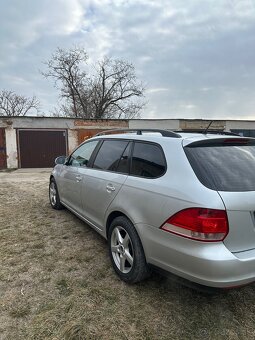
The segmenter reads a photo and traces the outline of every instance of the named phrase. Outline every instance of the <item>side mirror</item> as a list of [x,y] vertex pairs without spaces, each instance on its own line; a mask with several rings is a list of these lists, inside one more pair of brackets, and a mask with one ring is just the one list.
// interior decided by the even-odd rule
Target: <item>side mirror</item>
[[67,158],[66,156],[60,156],[55,159],[55,163],[56,165],[59,164],[64,164],[66,162]]

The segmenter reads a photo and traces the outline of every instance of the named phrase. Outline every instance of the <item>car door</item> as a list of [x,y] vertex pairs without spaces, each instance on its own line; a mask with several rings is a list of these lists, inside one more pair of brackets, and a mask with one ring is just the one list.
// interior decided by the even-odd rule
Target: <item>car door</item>
[[86,175],[84,179],[82,190],[82,199],[84,211],[86,218],[100,229],[102,230],[105,212],[110,204],[116,196],[121,188],[127,177],[129,164],[129,155],[132,143],[127,140],[114,140],[105,140],[103,141],[93,163],[92,168],[87,168]]
[[78,147],[69,158],[68,162],[63,167],[59,177],[59,186],[61,201],[70,208],[76,212],[82,215],[82,211],[81,192],[82,184],[90,158],[99,142],[98,140],[93,140],[85,143]]

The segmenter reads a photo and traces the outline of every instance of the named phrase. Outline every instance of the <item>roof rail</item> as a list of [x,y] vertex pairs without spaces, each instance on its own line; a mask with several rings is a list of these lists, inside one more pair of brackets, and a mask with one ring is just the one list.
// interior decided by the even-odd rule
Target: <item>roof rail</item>
[[230,131],[214,130],[209,130],[205,131],[204,129],[192,129],[188,130],[182,130],[176,131],[174,132],[185,133],[193,133],[210,134],[214,134],[236,136],[241,136],[238,134]]
[[168,130],[156,129],[115,129],[111,130],[106,130],[99,133],[94,136],[108,135],[106,134],[119,133],[132,132],[136,132],[137,135],[142,135],[144,131],[145,132],[152,132],[159,133],[164,137],[168,137],[181,138],[181,135],[176,132]]

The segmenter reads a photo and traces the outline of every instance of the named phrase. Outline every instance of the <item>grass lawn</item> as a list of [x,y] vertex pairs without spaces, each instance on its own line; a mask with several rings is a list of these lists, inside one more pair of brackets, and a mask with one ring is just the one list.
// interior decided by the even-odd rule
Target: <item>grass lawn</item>
[[11,173],[5,175],[4,180],[0,178],[0,332],[0,339],[55,339],[236,339],[255,339],[255,283],[243,288],[209,296],[195,291],[156,274],[150,279],[137,285],[127,285],[118,279],[111,268],[106,241],[88,226],[66,210],[56,211],[51,208],[48,202],[48,176],[37,174],[37,178],[33,180],[28,176],[20,181]]

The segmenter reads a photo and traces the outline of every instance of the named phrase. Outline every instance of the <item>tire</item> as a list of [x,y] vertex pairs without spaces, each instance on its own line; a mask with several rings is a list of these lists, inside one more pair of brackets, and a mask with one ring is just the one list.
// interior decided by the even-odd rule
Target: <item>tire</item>
[[49,186],[49,198],[51,206],[53,209],[60,210],[64,208],[65,207],[61,204],[57,187],[56,183],[54,178],[51,178]]
[[133,225],[128,219],[123,216],[121,216],[114,219],[109,228],[108,241],[109,252],[113,268],[117,274],[120,278],[122,280],[128,283],[136,283],[142,281],[150,275],[150,271],[148,266],[146,260],[141,242],[136,230]]

